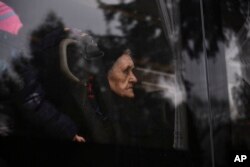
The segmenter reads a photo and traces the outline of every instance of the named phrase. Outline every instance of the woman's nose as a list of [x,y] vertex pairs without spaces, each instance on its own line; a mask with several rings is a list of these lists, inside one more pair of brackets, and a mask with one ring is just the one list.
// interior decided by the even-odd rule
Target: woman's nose
[[136,83],[138,81],[136,77],[132,71],[130,74],[130,81]]

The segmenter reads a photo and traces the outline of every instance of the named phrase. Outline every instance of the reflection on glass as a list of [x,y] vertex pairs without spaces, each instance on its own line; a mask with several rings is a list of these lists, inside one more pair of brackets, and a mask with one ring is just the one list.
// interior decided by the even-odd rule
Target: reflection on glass
[[[92,142],[109,143],[158,148],[170,148],[187,149],[187,130],[185,126],[186,116],[182,106],[186,100],[183,86],[179,72],[180,44],[178,4],[168,1],[144,1],[140,0],[114,1],[99,0],[95,1],[90,0],[86,1],[77,0],[69,1],[64,0],[59,3],[55,0],[35,1],[22,0],[18,2],[10,0],[8,4],[15,10],[24,25],[17,36],[0,31],[1,51],[0,68],[1,80],[0,84],[1,92],[0,115],[0,136],[16,134],[29,136],[34,124],[38,123],[35,119],[29,123],[23,122],[23,116],[15,113],[19,106],[20,99],[14,98],[25,86],[26,78],[21,75],[23,69],[32,64],[35,72],[42,72],[37,76],[44,96],[58,111],[65,110],[66,115],[69,115],[71,119],[81,126],[82,135],[91,134],[97,138]],[[58,66],[57,60],[59,43],[58,39],[69,38],[73,37],[69,34],[65,33],[64,30],[78,28],[92,36],[97,41],[100,48],[104,53],[104,57],[109,58],[120,53],[127,48],[132,49],[132,55],[135,66],[134,72],[139,82],[135,87],[135,99],[129,102],[129,106],[119,105],[118,100],[110,101],[103,101],[108,109],[110,102],[113,108],[129,110],[109,117],[114,120],[110,131],[115,131],[115,139],[111,140],[95,127],[101,126],[106,118],[100,112],[92,113],[88,112],[84,113],[84,100],[87,96],[84,92],[85,88],[79,86],[65,86],[59,70],[52,70]],[[68,58],[69,63],[70,69],[76,76],[84,80],[86,77],[84,60],[80,57],[82,53],[74,50],[74,46],[68,50],[77,56]],[[34,93],[33,100],[37,102],[41,97]],[[67,89],[72,89],[73,95],[68,94]],[[98,122],[93,122],[94,117],[98,117]],[[38,5],[37,11],[30,9]],[[123,133],[127,134],[125,138],[121,138]],[[84,128],[90,129],[85,133]],[[104,86],[100,91],[105,90]],[[66,97],[71,100],[66,101]]]
[[[232,1],[228,0],[223,2],[223,22],[224,34],[226,38],[226,57],[229,95],[230,106],[230,110],[231,118],[233,122],[232,131],[232,144],[235,149],[243,148],[245,149],[249,148],[249,138],[248,134],[245,130],[250,126],[248,125],[249,119],[249,103],[250,105],[249,96],[249,83],[250,85],[249,78],[249,23],[250,1]],[[233,20],[228,18],[233,17]]]

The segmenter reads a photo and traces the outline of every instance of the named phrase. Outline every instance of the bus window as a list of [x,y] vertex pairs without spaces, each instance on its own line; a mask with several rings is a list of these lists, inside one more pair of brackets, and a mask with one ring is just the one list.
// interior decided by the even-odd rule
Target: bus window
[[[13,34],[1,29],[1,91],[1,96],[6,102],[1,103],[1,114],[3,114],[3,127],[9,130],[0,133],[0,134],[10,136],[14,135],[51,138],[67,139],[106,144],[114,144],[136,146],[148,148],[179,149],[187,149],[187,133],[185,112],[182,106],[185,102],[185,92],[178,71],[178,62],[180,39],[178,26],[179,26],[178,4],[173,4],[175,8],[168,16],[170,20],[166,20],[164,5],[162,1],[144,1],[140,0],[110,1],[82,1],[78,0],[70,1],[62,0],[59,4],[57,0],[33,1],[22,0],[18,2],[10,0],[3,3],[11,8],[19,19],[19,29],[17,33]],[[128,73],[133,74],[135,78],[128,91],[133,88],[134,98],[130,99],[116,98],[117,92],[113,92],[108,76],[115,67],[116,59],[107,71],[108,64],[103,63],[114,56],[118,57],[124,54],[129,48],[132,66]],[[67,72],[73,79],[82,81],[78,83],[68,80],[62,71]],[[94,58],[97,53],[97,61],[91,64],[88,56]],[[63,44],[60,42],[67,38],[72,38]],[[60,64],[62,57],[66,58],[66,62]],[[13,125],[9,126],[7,119],[10,119]],[[62,48],[66,49],[65,54],[61,54]],[[80,42],[76,45],[78,39]]]

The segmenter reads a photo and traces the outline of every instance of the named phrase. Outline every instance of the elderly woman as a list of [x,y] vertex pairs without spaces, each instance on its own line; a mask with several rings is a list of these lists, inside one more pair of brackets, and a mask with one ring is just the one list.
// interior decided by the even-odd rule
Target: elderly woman
[[134,97],[134,93],[133,88],[134,84],[137,82],[137,78],[135,76],[133,72],[134,67],[134,63],[131,57],[131,53],[130,50],[125,50],[117,59],[109,71],[107,76],[108,80],[111,90],[121,97],[125,97],[132,98]]
[[21,93],[21,100],[23,124],[28,134],[31,134],[37,137],[68,139],[78,142],[85,142],[110,143],[117,142],[117,135],[120,139],[122,131],[117,123],[117,110],[116,103],[118,99],[126,99],[135,97],[133,89],[134,84],[138,81],[133,72],[134,64],[132,59],[130,50],[126,49],[115,55],[105,55],[98,47],[91,36],[72,30],[65,29],[61,21],[54,17],[48,17],[44,24],[37,30],[33,32],[30,45],[32,57],[31,64],[24,67],[22,73],[25,83]]
[[[85,128],[81,129],[82,135],[86,140],[91,142],[105,143],[116,142],[120,143],[122,138],[122,131],[119,125],[119,112],[122,112],[121,108],[127,101],[135,96],[133,88],[137,80],[133,72],[134,64],[131,52],[129,49],[125,49],[118,52],[111,52],[115,54],[104,55],[90,35],[78,33],[81,38],[71,40],[65,39],[61,42],[61,47],[62,51],[60,57],[62,71],[68,79],[80,85],[82,80],[84,85],[87,87],[87,98],[84,100],[83,115],[84,120],[80,123],[83,123]],[[68,69],[74,69],[74,62],[71,62],[71,65],[66,62],[62,62],[62,60],[70,59],[71,54],[66,54],[66,50],[70,50],[70,45],[77,45],[81,56],[84,60],[83,65],[84,63],[83,71],[88,74],[88,79],[80,79],[73,74],[78,72],[72,72]],[[78,89],[77,86],[73,86],[73,89]],[[84,91],[80,93],[86,92]]]
[[[119,112],[122,112],[121,109],[127,101],[135,96],[133,88],[137,80],[133,72],[134,67],[134,63],[132,59],[132,55],[130,49],[124,49],[118,52],[114,51],[113,54],[104,55],[90,35],[80,33],[81,38],[70,40],[66,39],[61,42],[62,55],[60,55],[61,59],[61,67],[64,74],[70,80],[76,83],[81,83],[79,78],[72,74],[78,72],[72,72],[68,69],[73,69],[75,63],[68,64],[62,60],[67,60],[70,56],[70,54],[66,54],[66,50],[71,48],[67,48],[72,44],[78,45],[78,49],[81,50],[80,55],[84,60],[83,65],[84,63],[83,71],[88,74],[88,80],[82,79],[87,88],[87,97],[84,101],[83,116],[84,120],[81,122],[85,124],[85,129],[81,130],[84,136],[87,141],[94,141],[100,143],[121,142],[122,136],[122,131],[119,125]],[[74,89],[78,89],[74,85]],[[69,68],[66,66],[73,66]]]

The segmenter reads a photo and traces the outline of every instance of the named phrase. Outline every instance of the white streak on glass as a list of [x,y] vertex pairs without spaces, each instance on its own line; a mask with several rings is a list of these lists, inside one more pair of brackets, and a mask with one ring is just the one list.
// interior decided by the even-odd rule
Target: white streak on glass
[[230,106],[230,115],[232,120],[237,120],[235,119],[239,118],[239,112],[237,109],[235,99],[233,99],[233,89],[235,89],[239,88],[240,84],[239,76],[240,78],[242,75],[241,64],[238,58],[239,50],[239,48],[237,42],[237,38],[235,34],[231,31],[230,30],[226,30],[225,33],[225,35],[228,41],[228,46],[227,44],[225,48],[226,62],[227,73],[228,83],[229,98]]

